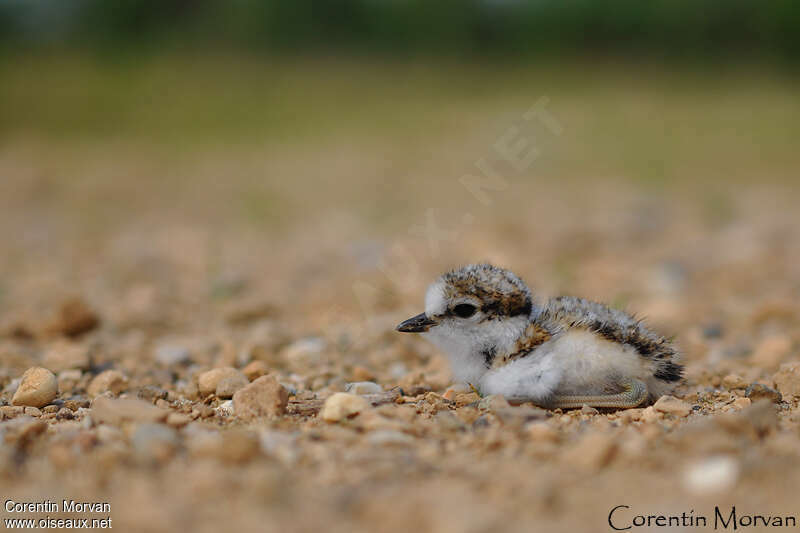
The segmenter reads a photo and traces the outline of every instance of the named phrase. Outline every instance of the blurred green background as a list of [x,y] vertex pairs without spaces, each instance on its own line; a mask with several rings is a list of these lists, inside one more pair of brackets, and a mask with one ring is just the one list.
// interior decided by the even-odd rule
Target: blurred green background
[[540,0],[527,2],[519,0],[445,0],[431,3],[417,0],[298,0],[293,2],[241,0],[227,2],[175,0],[161,2],[136,0],[105,1],[4,0],[0,17],[0,31],[7,39],[19,41],[80,44],[91,48],[141,49],[167,46],[208,45],[251,48],[263,51],[348,52],[396,56],[445,54],[463,57],[477,54],[509,57],[523,55],[539,56],[565,52],[668,56],[697,61],[719,56],[768,55],[795,63],[800,53],[800,37],[797,32],[800,16],[795,2],[784,0],[761,2],[745,0],[659,0],[648,2],[621,0],[600,3],[589,0]]
[[546,97],[565,132],[558,139],[542,130],[531,132],[541,155],[532,168],[514,178],[518,194],[504,196],[492,215],[502,220],[517,197],[535,197],[537,184],[567,180],[634,183],[648,194],[683,184],[701,188],[704,206],[721,217],[737,190],[727,184],[795,181],[799,159],[796,148],[800,121],[797,68],[800,57],[800,12],[795,1],[716,1],[462,1],[363,0],[270,2],[1,0],[0,9],[0,187],[6,207],[35,206],[65,219],[110,225],[131,221],[115,207],[121,202],[142,212],[282,229],[298,220],[343,209],[374,225],[397,223],[396,230],[405,232],[409,221],[431,205],[459,214],[476,207],[475,200],[457,183],[538,98]]

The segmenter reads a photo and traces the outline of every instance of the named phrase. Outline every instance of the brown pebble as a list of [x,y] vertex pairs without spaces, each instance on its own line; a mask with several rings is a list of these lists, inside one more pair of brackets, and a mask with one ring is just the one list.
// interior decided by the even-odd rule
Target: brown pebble
[[136,390],[136,394],[137,398],[154,403],[159,399],[166,399],[168,395],[168,391],[154,385],[146,385]]
[[691,407],[688,403],[669,395],[665,395],[658,399],[652,407],[656,411],[681,417],[688,416],[691,411]]
[[60,307],[56,315],[46,327],[46,331],[51,334],[63,335],[71,337],[75,337],[92,330],[98,326],[100,322],[98,315],[82,300],[78,298],[66,301]]
[[88,399],[68,399],[64,401],[64,406],[68,408],[74,412],[81,408],[86,408],[90,407],[91,403]]
[[595,408],[591,407],[587,405],[583,405],[579,412],[582,414],[591,416],[596,415],[600,412]]
[[473,392],[467,393],[461,393],[456,395],[453,401],[455,402],[457,407],[460,407],[468,405],[478,401],[481,399],[477,393]]
[[35,407],[31,407],[29,406],[24,408],[24,414],[30,416],[34,417],[39,418],[42,414],[41,410]]
[[624,423],[628,423],[640,420],[644,409],[640,408],[636,408],[632,409],[623,410],[619,415],[620,420]]
[[237,417],[243,420],[248,421],[266,417],[275,417],[285,414],[288,403],[288,392],[277,380],[274,376],[268,375],[258,378],[250,384],[239,390],[233,396],[234,410]]
[[653,406],[649,406],[641,411],[639,419],[643,422],[650,424],[657,421],[661,420],[662,416],[661,412],[655,410]]
[[128,380],[121,372],[114,370],[107,370],[97,375],[90,383],[87,389],[87,394],[92,398],[104,393],[109,392],[114,395],[118,395],[127,388]]
[[246,383],[247,379],[240,371],[232,367],[223,367],[210,370],[199,375],[198,380],[198,387],[201,397],[205,397],[211,394],[215,394],[218,386],[222,380],[230,377],[239,378]]
[[740,376],[736,374],[727,374],[722,380],[722,384],[726,389],[730,390],[739,389],[743,389],[747,387],[747,382]]
[[746,397],[740,397],[735,400],[732,404],[732,406],[736,409],[740,410],[751,405],[751,399]]
[[357,365],[353,367],[351,374],[351,379],[356,382],[365,381],[375,381],[375,377],[374,373],[370,371],[365,367]]
[[248,378],[240,373],[237,375],[233,375],[225,377],[218,383],[215,393],[217,397],[227,399],[231,398],[236,392],[249,384]]
[[260,377],[269,373],[269,368],[267,364],[263,361],[259,360],[255,360],[246,365],[242,370],[242,372],[250,382],[251,382]]
[[171,407],[170,403],[167,400],[163,399],[159,399],[155,401],[155,406],[162,409],[170,409]]

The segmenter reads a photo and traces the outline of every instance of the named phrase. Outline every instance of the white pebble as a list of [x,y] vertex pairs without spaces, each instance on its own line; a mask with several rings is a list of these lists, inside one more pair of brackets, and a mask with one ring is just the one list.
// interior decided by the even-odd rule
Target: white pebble
[[695,494],[705,494],[725,491],[731,489],[738,480],[740,467],[737,462],[732,458],[725,456],[715,456],[693,463],[684,472],[684,485],[686,489]]
[[383,392],[383,388],[379,385],[373,382],[367,381],[360,382],[356,382],[348,383],[345,388],[345,391],[350,393],[359,395],[374,394],[378,394]]

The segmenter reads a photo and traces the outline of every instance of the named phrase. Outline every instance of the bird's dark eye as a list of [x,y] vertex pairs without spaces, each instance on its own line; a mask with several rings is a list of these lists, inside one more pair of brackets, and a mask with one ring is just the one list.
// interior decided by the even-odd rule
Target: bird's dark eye
[[463,318],[468,318],[475,314],[477,308],[473,305],[464,303],[456,305],[453,309],[453,313],[457,316]]

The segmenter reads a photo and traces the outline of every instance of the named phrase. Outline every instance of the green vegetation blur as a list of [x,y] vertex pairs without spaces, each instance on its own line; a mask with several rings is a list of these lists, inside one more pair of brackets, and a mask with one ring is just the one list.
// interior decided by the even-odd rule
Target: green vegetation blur
[[0,38],[7,42],[41,45],[80,45],[98,50],[197,45],[229,46],[268,51],[317,51],[399,55],[419,54],[502,55],[509,58],[558,53],[592,53],[609,52],[626,55],[652,55],[691,59],[758,54],[796,62],[800,57],[800,8],[795,0],[613,0],[602,2],[594,0],[284,0],[280,1],[140,0],[1,0],[0,5]]
[[[565,130],[558,138],[539,128],[526,131],[542,156],[516,181],[622,179],[658,188],[684,183],[796,181],[800,158],[796,145],[800,130],[800,85],[796,70],[800,54],[800,12],[796,0],[753,1],[733,0],[541,0],[421,1],[417,0],[155,1],[129,0],[0,0],[0,186],[43,179],[63,205],[80,205],[73,212],[92,213],[123,189],[124,184],[153,184],[141,197],[149,203],[164,197],[205,208],[217,194],[221,175],[252,218],[273,223],[313,199],[353,209],[371,210],[377,219],[403,205],[425,209],[429,197],[444,206],[453,197],[452,180],[475,169],[477,159],[492,156],[492,147],[542,97]],[[474,201],[458,186],[459,201]],[[714,197],[708,205],[726,206]]]

